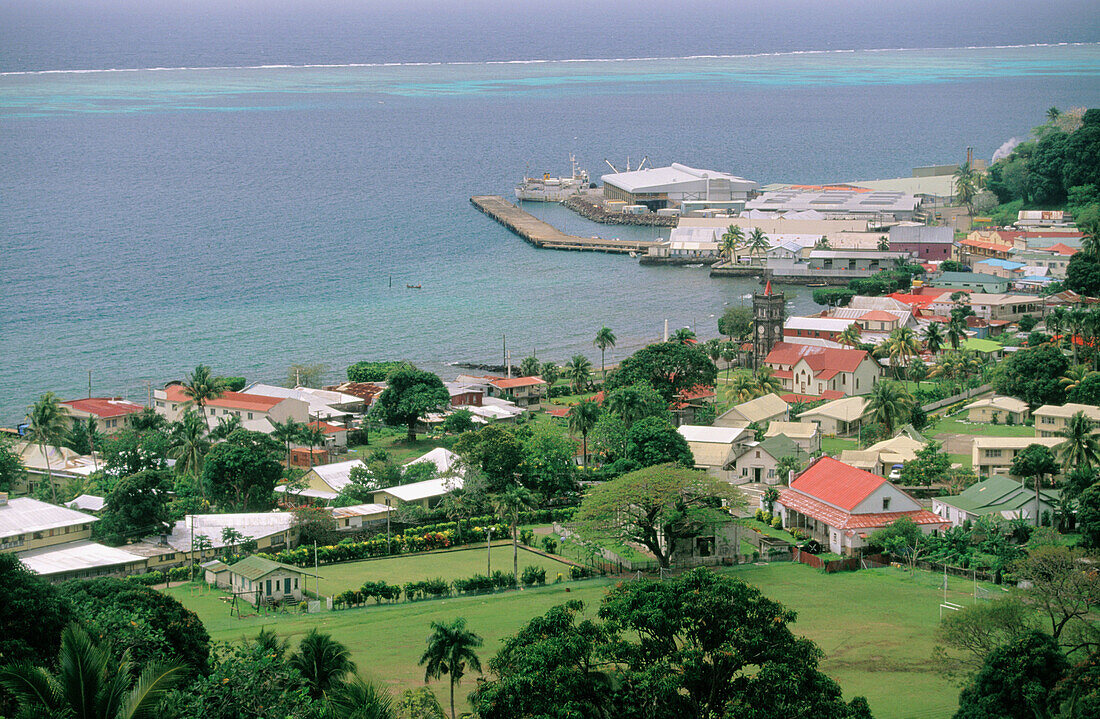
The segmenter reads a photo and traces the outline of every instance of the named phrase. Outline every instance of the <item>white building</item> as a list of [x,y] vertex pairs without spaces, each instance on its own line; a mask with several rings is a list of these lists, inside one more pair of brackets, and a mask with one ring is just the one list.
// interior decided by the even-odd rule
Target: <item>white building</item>
[[647,205],[652,210],[670,207],[679,207],[684,201],[704,201],[710,203],[724,203],[739,210],[759,186],[756,182],[718,171],[698,169],[677,163],[669,166],[602,175],[605,199],[625,202],[629,205]]

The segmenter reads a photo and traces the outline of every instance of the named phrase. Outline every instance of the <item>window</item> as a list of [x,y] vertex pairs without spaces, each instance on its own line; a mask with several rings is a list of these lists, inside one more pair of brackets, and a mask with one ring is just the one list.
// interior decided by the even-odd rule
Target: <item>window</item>
[[248,412],[247,414],[247,418],[250,420],[253,419],[253,414],[252,412]]
[[882,511],[885,512],[889,510],[891,501],[891,497],[882,497]]
[[986,449],[985,452],[985,456],[989,458],[1002,457],[1002,449]]
[[758,449],[755,453],[755,458],[760,458],[761,455],[759,450]]

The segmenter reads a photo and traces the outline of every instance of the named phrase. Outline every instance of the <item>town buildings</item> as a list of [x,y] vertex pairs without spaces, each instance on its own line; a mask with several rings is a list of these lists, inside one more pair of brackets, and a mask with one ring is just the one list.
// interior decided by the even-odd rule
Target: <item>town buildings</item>
[[864,350],[819,347],[781,342],[774,346],[764,360],[764,364],[771,368],[775,377],[780,380],[784,390],[799,394],[819,395],[826,390],[840,391],[847,396],[869,394],[882,373],[882,367]]
[[994,474],[1009,474],[1013,460],[1018,453],[1031,444],[1040,444],[1052,449],[1063,441],[1060,437],[1000,437],[979,435],[974,437],[972,448],[972,468],[979,477],[988,477]]
[[1079,412],[1084,414],[1094,427],[1100,425],[1100,407],[1090,405],[1073,403],[1066,403],[1060,406],[1056,405],[1044,405],[1031,412],[1034,418],[1035,436],[1043,438],[1060,437],[1067,426],[1071,417]]
[[71,425],[84,426],[90,418],[95,420],[98,431],[106,435],[110,435],[128,427],[132,417],[144,410],[145,406],[117,397],[98,397],[64,401],[60,403],[67,408],[66,417]]
[[1046,512],[1053,516],[1060,494],[1059,490],[1040,489],[1038,508],[1034,488],[1028,487],[1017,478],[996,475],[973,484],[958,495],[933,497],[932,502],[932,511],[943,518],[950,521],[953,526],[961,526],[968,521],[972,522],[986,516],[994,515],[1006,519],[1023,519],[1032,521]]

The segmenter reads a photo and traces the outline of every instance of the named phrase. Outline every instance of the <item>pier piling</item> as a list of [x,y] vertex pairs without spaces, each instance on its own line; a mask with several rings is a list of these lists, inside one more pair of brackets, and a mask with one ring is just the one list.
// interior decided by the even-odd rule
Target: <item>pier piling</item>
[[645,254],[650,246],[657,244],[653,241],[588,238],[564,234],[547,223],[522,210],[514,204],[497,195],[473,196],[471,202],[477,209],[492,218],[535,247],[565,250],[594,251]]

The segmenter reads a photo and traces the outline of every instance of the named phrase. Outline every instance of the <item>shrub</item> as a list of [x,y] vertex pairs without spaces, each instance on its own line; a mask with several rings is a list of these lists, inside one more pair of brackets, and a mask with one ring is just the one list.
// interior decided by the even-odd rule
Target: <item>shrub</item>
[[532,586],[536,584],[541,585],[545,585],[546,573],[546,569],[534,566],[528,566],[523,569],[521,576],[521,581],[524,586]]
[[570,571],[570,578],[574,580],[583,579],[592,576],[593,572],[589,568],[580,566],[571,566]]
[[495,588],[503,589],[517,586],[517,581],[515,575],[511,573],[505,573],[500,570],[495,570],[492,575],[492,581]]
[[520,531],[520,542],[528,546],[533,546],[534,542],[534,534],[533,530],[526,529]]
[[782,528],[782,521],[780,515],[775,515],[777,516],[771,517],[770,524],[773,528],[779,529]]
[[754,516],[757,521],[763,522],[767,522],[767,516],[763,510],[764,509],[757,509]]
[[375,582],[367,582],[362,585],[360,592],[363,602],[368,598],[374,598],[377,604],[384,600],[391,601],[396,601],[400,596],[402,592],[402,587],[389,585],[384,581],[377,581]]
[[475,594],[492,592],[495,586],[492,577],[480,574],[476,574],[466,579],[457,579],[453,582],[455,590],[460,593],[467,594]]
[[557,542],[555,538],[551,536],[545,536],[542,540],[542,546],[545,552],[552,555],[556,553],[557,547]]

